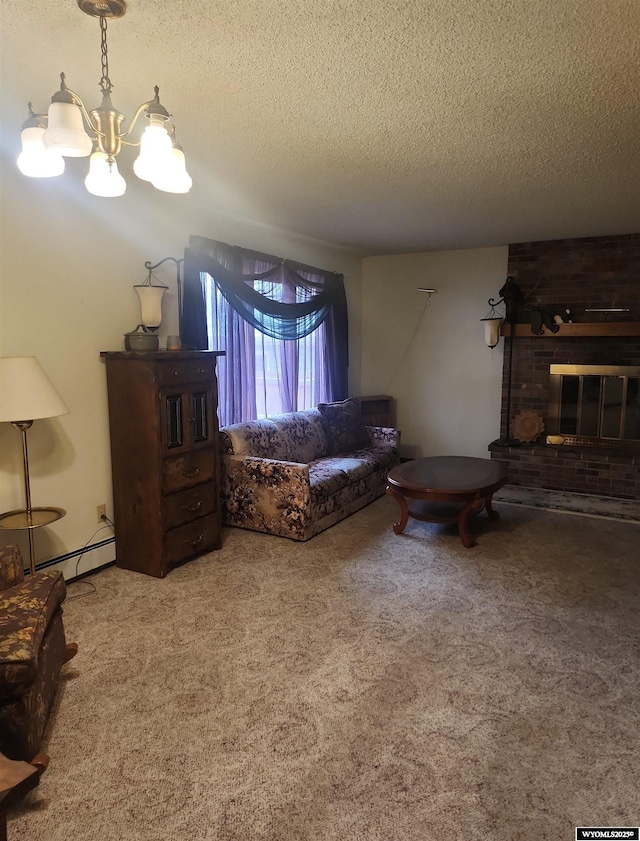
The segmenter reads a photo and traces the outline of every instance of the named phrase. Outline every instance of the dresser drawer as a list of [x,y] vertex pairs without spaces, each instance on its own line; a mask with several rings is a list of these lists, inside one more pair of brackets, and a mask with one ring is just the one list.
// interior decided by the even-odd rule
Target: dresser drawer
[[216,456],[214,448],[208,448],[185,454],[163,459],[163,492],[167,494],[183,490],[205,482],[208,482],[214,478],[216,465]]
[[209,383],[214,380],[215,372],[215,362],[211,360],[168,360],[158,363],[158,382],[161,387],[199,383]]
[[165,525],[168,530],[197,518],[202,517],[217,510],[216,497],[216,482],[208,482],[186,490],[165,496]]
[[165,532],[164,540],[165,554],[167,566],[172,566],[196,554],[200,554],[220,547],[221,518],[219,513],[213,513]]

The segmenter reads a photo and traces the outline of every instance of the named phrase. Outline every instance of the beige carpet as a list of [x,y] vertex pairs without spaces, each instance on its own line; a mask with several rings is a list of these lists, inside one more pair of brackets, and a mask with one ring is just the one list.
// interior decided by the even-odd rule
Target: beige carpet
[[[638,825],[640,821],[640,550],[640,525],[501,505],[500,523],[478,518],[480,545],[467,551],[452,530],[411,521],[403,537],[390,532],[397,504],[385,498],[305,544],[239,530],[225,530],[223,549],[181,567],[162,580],[111,568],[92,577],[97,593],[67,602],[65,618],[69,639],[80,643],[78,658],[67,665],[45,743],[52,762],[39,787],[10,818],[8,838],[50,841],[200,841],[289,841],[311,839],[349,841],[573,839],[575,825]],[[90,589],[85,580],[69,587],[70,598]]]

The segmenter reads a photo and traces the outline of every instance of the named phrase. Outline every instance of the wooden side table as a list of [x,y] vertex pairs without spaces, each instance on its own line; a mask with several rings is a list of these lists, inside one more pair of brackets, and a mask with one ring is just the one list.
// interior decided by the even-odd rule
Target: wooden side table
[[30,763],[11,760],[0,753],[0,841],[7,841],[7,819],[6,810],[14,805],[29,791],[38,785],[40,776],[44,773],[49,763],[49,757],[44,754],[36,756]]
[[35,573],[35,560],[33,540],[33,529],[48,525],[64,517],[67,513],[64,509],[56,507],[37,507],[11,511],[0,515],[0,529],[13,530],[28,530],[29,542],[29,559],[31,576]]
[[369,396],[362,396],[357,398],[360,404],[361,412],[364,423],[369,426],[394,427],[395,423],[394,398],[388,395],[371,395]]

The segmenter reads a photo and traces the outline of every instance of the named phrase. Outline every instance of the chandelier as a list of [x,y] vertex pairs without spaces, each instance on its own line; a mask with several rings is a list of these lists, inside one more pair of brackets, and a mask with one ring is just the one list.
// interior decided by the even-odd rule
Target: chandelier
[[[102,104],[89,112],[80,97],[66,86],[64,73],[60,74],[61,86],[52,98],[47,115],[34,113],[29,102],[29,118],[22,126],[22,150],[17,162],[22,174],[33,177],[50,177],[62,174],[65,167],[64,157],[90,157],[88,174],[85,179],[86,189],[94,195],[104,197],[122,196],[126,189],[126,182],[118,170],[116,159],[123,145],[141,147],[133,165],[134,172],[140,179],[148,181],[159,190],[176,193],[187,193],[193,182],[187,172],[183,150],[175,140],[175,127],[166,128],[171,116],[159,100],[159,87],[154,88],[155,98],[140,105],[126,130],[121,130],[125,116],[114,107],[111,100],[112,83],[109,76],[107,34],[107,20],[123,17],[126,12],[126,0],[76,0],[83,12],[99,19],[101,34],[101,60],[102,74],[99,84],[102,95]],[[143,112],[149,121],[138,143],[127,139]],[[85,123],[90,132],[85,131]]]

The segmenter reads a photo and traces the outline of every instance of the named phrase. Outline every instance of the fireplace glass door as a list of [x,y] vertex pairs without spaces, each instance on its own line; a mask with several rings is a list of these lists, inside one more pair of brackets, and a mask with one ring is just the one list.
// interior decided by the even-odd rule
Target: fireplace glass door
[[550,365],[550,378],[549,432],[587,443],[609,443],[617,441],[640,441],[640,366]]

